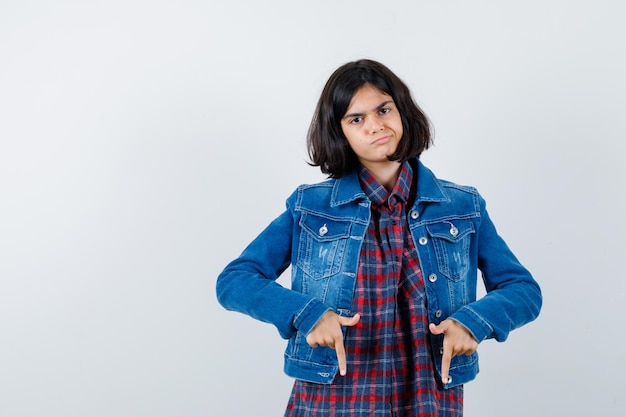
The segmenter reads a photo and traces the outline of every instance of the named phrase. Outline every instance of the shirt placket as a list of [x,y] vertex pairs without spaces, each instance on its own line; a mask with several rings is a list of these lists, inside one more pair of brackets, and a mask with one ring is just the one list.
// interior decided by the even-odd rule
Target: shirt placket
[[[393,317],[388,318],[393,324],[392,329],[399,325],[400,320],[397,301],[402,269],[402,255],[404,247],[404,243],[402,231],[402,223],[403,203],[393,196],[389,200],[389,207],[386,214],[387,218],[386,225],[384,232],[388,246],[388,258],[389,270],[394,272],[389,277],[387,284],[388,291],[393,291],[394,295],[394,308],[389,310],[393,312]],[[396,365],[399,359],[395,357],[396,349],[393,348],[389,350],[389,356],[388,360],[389,366],[389,399],[390,407],[392,411],[391,415],[395,415],[397,409],[398,379]],[[397,346],[398,341],[395,336],[395,330],[390,331],[390,340],[391,346]]]

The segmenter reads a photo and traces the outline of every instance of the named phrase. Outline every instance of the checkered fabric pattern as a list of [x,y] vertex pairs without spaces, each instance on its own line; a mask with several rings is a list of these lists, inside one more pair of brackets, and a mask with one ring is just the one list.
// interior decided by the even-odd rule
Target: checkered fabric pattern
[[364,167],[359,172],[362,188],[372,202],[372,218],[362,246],[353,311],[359,312],[362,318],[356,326],[348,328],[344,342],[347,355],[347,376],[338,376],[330,386],[295,380],[285,417],[461,417],[463,407],[463,386],[445,390],[441,388],[433,366],[430,348],[424,283],[416,250],[407,226],[406,209],[414,198],[412,192],[414,184],[413,171],[409,163],[405,163],[394,189],[390,194]]

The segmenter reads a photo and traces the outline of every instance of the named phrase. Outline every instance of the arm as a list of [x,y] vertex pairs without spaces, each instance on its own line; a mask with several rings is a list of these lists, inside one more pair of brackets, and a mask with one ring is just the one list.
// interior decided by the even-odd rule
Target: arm
[[294,334],[297,328],[307,334],[329,308],[319,300],[284,287],[275,281],[291,262],[291,253],[294,228],[294,214],[289,208],[271,223],[256,239],[252,241],[239,257],[227,265],[217,280],[216,289],[218,300],[226,309],[240,312],[262,321],[274,324],[283,338],[289,338]]
[[521,326],[533,320],[538,316],[542,303],[542,295],[538,285],[529,272],[519,261],[498,233],[485,208],[485,202],[481,197],[480,201],[482,221],[477,233],[477,245],[478,267],[481,271],[487,292],[486,296],[461,308],[450,317],[467,328],[478,342],[488,338],[494,338],[499,341],[504,341],[512,330]]
[[542,302],[542,296],[538,285],[527,269],[523,267],[497,232],[485,209],[484,199],[480,198],[481,222],[477,234],[477,264],[482,273],[487,293],[485,297],[462,307],[438,325],[430,324],[429,329],[433,335],[444,334],[441,370],[442,383],[449,384],[449,371],[452,358],[459,355],[469,355],[475,352],[480,341],[490,337],[503,342],[512,330],[535,319],[539,313]]

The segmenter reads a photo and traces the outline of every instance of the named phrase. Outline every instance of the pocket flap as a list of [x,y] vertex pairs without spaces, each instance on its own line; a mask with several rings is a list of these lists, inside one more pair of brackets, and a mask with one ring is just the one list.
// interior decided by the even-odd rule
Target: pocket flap
[[470,220],[463,220],[459,219],[457,220],[453,220],[430,224],[425,226],[428,232],[433,238],[439,238],[454,243],[460,240],[467,235],[474,232],[474,223]]
[[349,237],[352,223],[349,221],[344,221],[332,219],[308,213],[301,216],[300,225],[303,229],[308,231],[315,239],[321,242],[328,241]]

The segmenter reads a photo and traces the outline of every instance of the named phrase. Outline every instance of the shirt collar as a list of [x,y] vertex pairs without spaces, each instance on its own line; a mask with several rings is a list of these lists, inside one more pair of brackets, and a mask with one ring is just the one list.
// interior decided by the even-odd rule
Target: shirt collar
[[[416,182],[415,187],[417,190],[416,203],[433,203],[450,201],[449,197],[442,186],[440,181],[435,176],[417,157],[409,161],[416,176]],[[336,207],[356,201],[368,198],[362,189],[359,178],[359,170],[355,169],[346,175],[334,181],[330,207]]]
[[410,163],[404,162],[401,167],[400,173],[392,191],[388,192],[364,166],[360,166],[358,170],[358,176],[363,191],[371,201],[374,207],[378,207],[386,204],[390,207],[398,203],[405,203],[409,201],[413,179],[413,170]]

